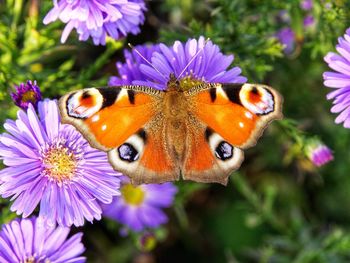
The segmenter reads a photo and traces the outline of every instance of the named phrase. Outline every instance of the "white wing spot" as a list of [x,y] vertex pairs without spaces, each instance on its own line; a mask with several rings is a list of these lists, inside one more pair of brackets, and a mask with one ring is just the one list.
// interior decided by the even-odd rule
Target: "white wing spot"
[[250,112],[246,111],[245,114],[246,117],[250,119],[254,118],[253,117],[253,116]]
[[101,127],[102,131],[105,131],[107,129],[107,125],[106,124],[102,125],[102,129]]
[[122,89],[119,94],[119,95],[117,99],[117,101],[121,100],[126,97],[128,98],[128,94],[126,89]]
[[240,122],[239,121],[239,125],[242,129],[244,127],[244,123]]
[[96,122],[100,119],[99,115],[94,115],[92,118],[92,122]]
[[217,95],[221,95],[223,98],[227,98],[227,96],[223,89],[221,87],[216,89]]

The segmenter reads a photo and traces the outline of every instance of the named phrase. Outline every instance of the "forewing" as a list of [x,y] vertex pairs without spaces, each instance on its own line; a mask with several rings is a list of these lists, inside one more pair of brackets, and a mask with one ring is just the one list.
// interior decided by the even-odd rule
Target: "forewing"
[[244,149],[255,145],[257,140],[261,135],[263,131],[272,120],[278,119],[282,118],[282,98],[280,94],[272,88],[265,85],[255,84],[205,84],[188,91],[186,94],[194,107],[191,107],[191,111],[195,116],[232,145]]
[[60,99],[59,105],[62,118],[62,122],[74,125],[85,137],[93,147],[106,151],[114,148],[120,145],[152,119],[157,113],[158,108],[157,106],[162,97],[162,92],[151,88],[139,86],[122,86],[120,87],[90,88],[69,93]]

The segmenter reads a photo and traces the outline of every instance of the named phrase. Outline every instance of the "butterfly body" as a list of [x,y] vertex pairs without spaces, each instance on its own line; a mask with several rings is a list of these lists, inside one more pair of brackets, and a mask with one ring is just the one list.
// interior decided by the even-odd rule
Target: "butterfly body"
[[240,166],[243,160],[243,150],[254,145],[264,129],[271,120],[281,118],[281,96],[273,89],[264,85],[250,84],[237,84],[203,83],[189,89],[183,89],[181,84],[171,75],[166,92],[142,86],[128,86],[101,88],[91,88],[70,93],[60,99],[60,109],[63,121],[75,125],[89,141],[91,145],[108,153],[109,161],[115,169],[129,176],[133,183],[158,183],[182,178],[201,182],[215,182],[226,184],[229,174]]

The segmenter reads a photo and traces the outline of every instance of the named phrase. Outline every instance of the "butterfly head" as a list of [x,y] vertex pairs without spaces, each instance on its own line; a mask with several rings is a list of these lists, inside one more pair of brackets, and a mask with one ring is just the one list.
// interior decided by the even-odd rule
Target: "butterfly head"
[[180,83],[177,79],[173,73],[171,73],[169,77],[169,81],[167,83],[167,91],[179,91],[181,90]]

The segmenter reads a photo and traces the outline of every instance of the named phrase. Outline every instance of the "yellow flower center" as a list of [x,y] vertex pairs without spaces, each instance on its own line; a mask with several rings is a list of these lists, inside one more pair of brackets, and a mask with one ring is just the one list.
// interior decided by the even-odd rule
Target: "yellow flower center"
[[77,161],[73,153],[69,151],[69,149],[65,147],[59,146],[51,147],[46,151],[44,155],[43,162],[45,166],[44,170],[44,174],[50,178],[56,180],[57,182],[61,182],[72,179],[74,176],[76,171]]
[[192,88],[193,87],[197,86],[204,83],[205,82],[194,78],[190,75],[187,75],[179,80],[180,82],[181,89],[184,91],[186,91]]
[[25,263],[35,263],[35,261],[34,257],[29,257],[31,258],[27,258],[24,262]]
[[[37,262],[34,257],[33,258],[32,256],[24,260],[24,263],[36,263]],[[45,262],[46,263],[50,263],[51,261],[49,259],[45,259],[44,263]],[[41,260],[40,262],[42,262]]]
[[22,95],[22,101],[27,102],[29,101],[34,103],[35,101],[35,92],[31,90],[27,91]]
[[145,194],[145,193],[142,188],[143,187],[138,186],[134,186],[131,184],[126,184],[121,187],[121,192],[123,199],[124,197],[125,202],[129,204],[129,205],[133,205],[137,206],[141,205],[144,200]]

